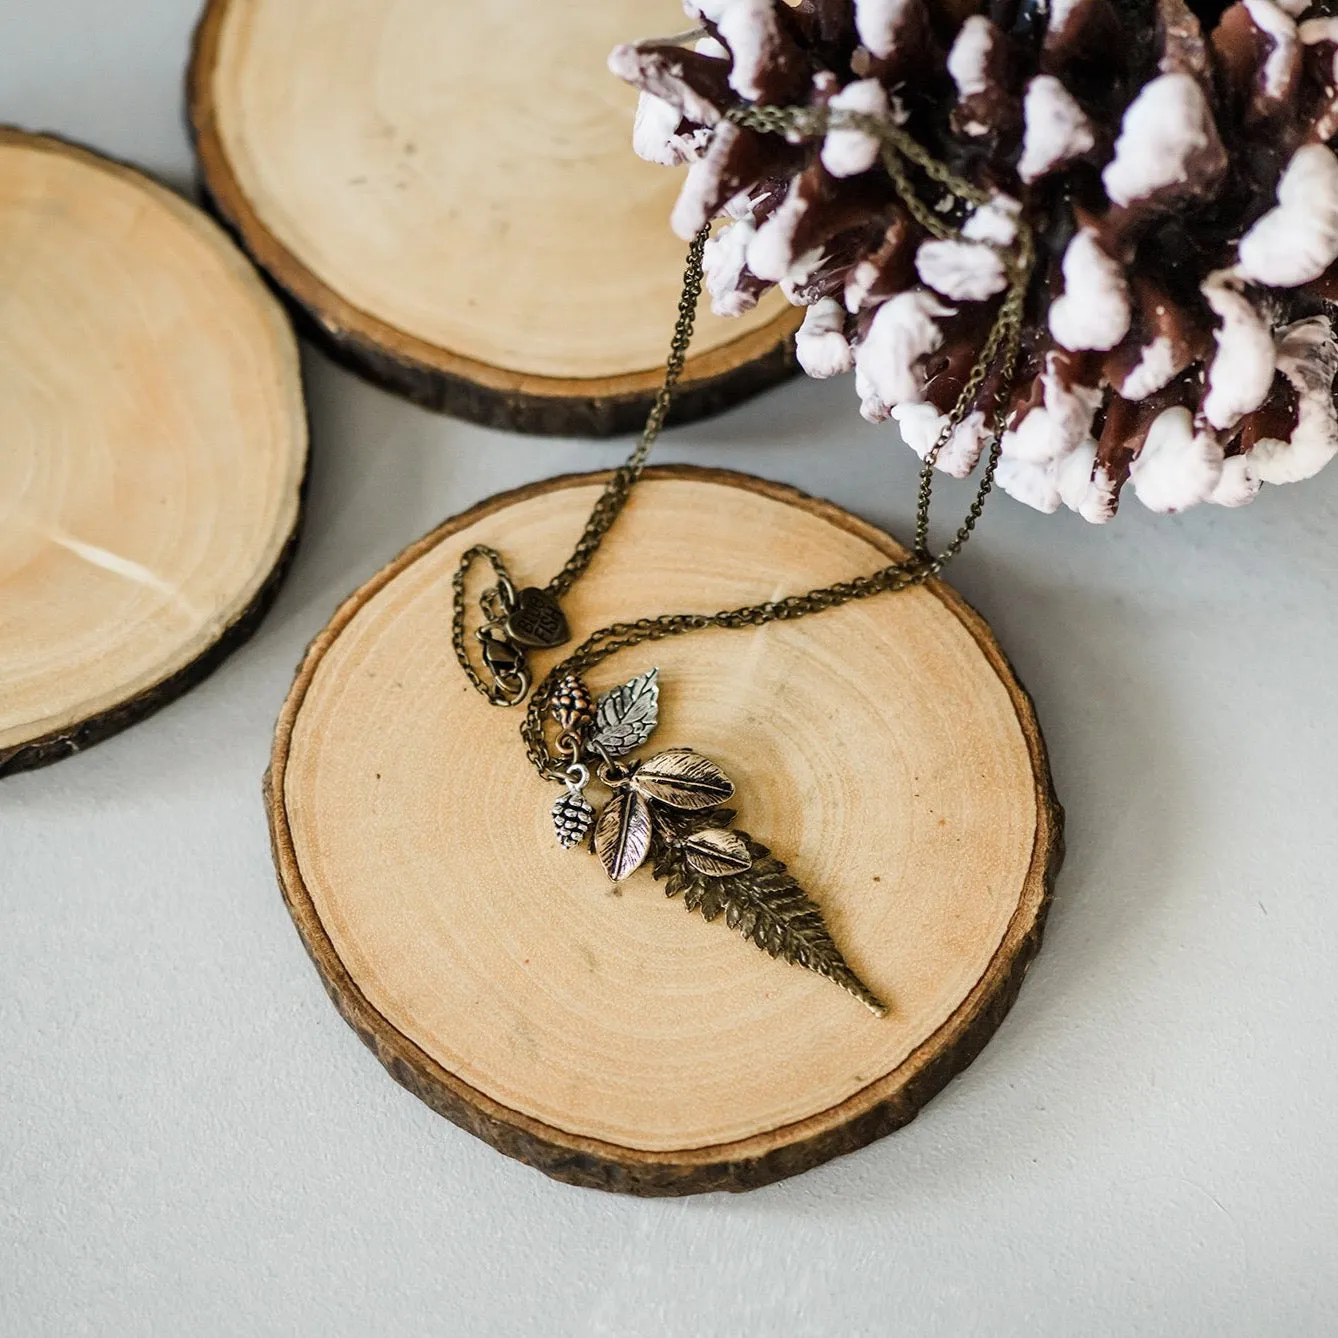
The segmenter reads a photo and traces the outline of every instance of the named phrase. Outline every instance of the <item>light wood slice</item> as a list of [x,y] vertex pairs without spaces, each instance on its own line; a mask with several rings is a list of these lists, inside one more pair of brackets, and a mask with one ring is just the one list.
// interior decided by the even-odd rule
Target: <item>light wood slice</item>
[[0,454],[0,775],[45,763],[88,746],[161,706],[204,676],[253,630],[274,595],[295,541],[308,438],[295,340],[282,310],[242,255],[209,217],[144,175],[61,141],[0,128],[0,401],[5,429]]
[[[657,664],[661,670],[660,747],[691,745],[720,763],[738,785],[739,825],[776,850],[818,902],[849,962],[891,1009],[881,1020],[827,980],[768,957],[723,924],[689,913],[642,869],[614,892],[592,854],[556,846],[548,811],[558,792],[530,770],[517,731],[520,713],[489,707],[460,674],[450,646],[450,578],[462,549],[479,541],[504,547],[522,580],[545,579],[565,558],[604,476],[584,475],[539,484],[487,501],[418,542],[345,603],[310,649],[279,721],[266,792],[279,880],[298,928],[337,1006],[395,1078],[435,1109],[503,1151],[565,1181],[648,1195],[749,1188],[800,1171],[899,1127],[975,1055],[1009,1008],[1036,948],[1061,850],[1061,821],[1033,708],[982,620],[942,583],[762,629],[702,632],[623,653],[590,676],[603,689]],[[679,609],[712,611],[845,578],[902,555],[888,535],[830,505],[745,475],[674,467],[650,471],[567,606],[579,636],[608,621]]]
[[[685,251],[666,223],[682,174],[638,160],[629,143],[636,95],[606,70],[607,52],[619,42],[683,29],[678,0],[613,0],[591,5],[557,5],[540,0],[442,4],[439,0],[210,0],[197,34],[190,78],[190,111],[204,183],[217,208],[258,262],[312,319],[313,330],[351,367],[420,403],[492,425],[529,432],[602,435],[639,428],[659,381],[676,313]],[[792,336],[801,316],[775,295],[740,320],[716,319],[705,306],[674,412],[681,419],[717,411],[793,372]]]

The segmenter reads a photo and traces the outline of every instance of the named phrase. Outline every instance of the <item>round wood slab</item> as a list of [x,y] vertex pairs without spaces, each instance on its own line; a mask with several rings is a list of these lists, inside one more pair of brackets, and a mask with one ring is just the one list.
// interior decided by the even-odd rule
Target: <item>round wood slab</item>
[[203,213],[140,173],[59,140],[0,128],[0,495],[0,775],[42,764],[88,746],[153,711],[197,682],[249,635],[269,605],[295,543],[307,450],[307,432],[295,340],[282,309],[221,229]]
[[[586,6],[527,0],[467,4],[425,0],[210,0],[197,34],[190,78],[190,113],[205,187],[254,258],[312,319],[314,329],[351,367],[418,402],[493,426],[531,432],[599,435],[639,429],[659,381],[674,323],[685,255],[667,222],[682,173],[640,161],[630,147],[635,94],[606,70],[607,53],[618,41],[680,31],[685,21],[678,0],[610,0]],[[775,295],[750,315],[729,321],[712,317],[705,305],[674,411],[679,420],[717,411],[793,372],[791,337],[801,315]]]
[[[280,718],[266,793],[279,878],[296,924],[337,1006],[398,1081],[464,1128],[560,1180],[646,1195],[749,1188],[805,1169],[901,1126],[976,1054],[1009,1008],[1036,948],[1061,850],[1061,821],[1033,708],[983,621],[943,583],[760,629],[703,632],[622,653],[590,675],[601,691],[657,664],[662,672],[658,747],[692,746],[719,762],[738,785],[739,825],[773,847],[817,901],[851,965],[891,1008],[881,1020],[822,977],[770,958],[724,925],[689,913],[642,869],[615,892],[592,854],[556,845],[548,811],[558,792],[531,771],[518,736],[520,712],[489,707],[460,674],[450,646],[450,579],[460,552],[478,541],[503,547],[522,581],[543,580],[563,561],[605,476],[584,474],[539,484],[489,500],[419,541],[346,602],[311,647]],[[579,637],[608,621],[679,609],[712,611],[845,578],[902,555],[890,537],[836,507],[746,475],[672,467],[650,471],[566,607]]]

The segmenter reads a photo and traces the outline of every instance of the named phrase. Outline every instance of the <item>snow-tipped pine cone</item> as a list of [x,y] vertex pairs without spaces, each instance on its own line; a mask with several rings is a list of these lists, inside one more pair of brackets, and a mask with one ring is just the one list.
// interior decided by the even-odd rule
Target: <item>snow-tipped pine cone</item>
[[[1329,298],[1338,299],[1338,162],[1327,143],[1338,131],[1338,19],[1303,0],[1246,0],[1230,6],[1169,0],[800,0],[686,0],[687,14],[705,30],[692,49],[670,41],[621,46],[610,57],[612,71],[642,89],[633,147],[652,162],[692,162],[671,221],[685,240],[716,216],[731,219],[707,244],[706,280],[717,313],[741,315],[774,283],[807,313],[796,342],[801,365],[820,378],[854,369],[864,417],[897,420],[904,439],[923,456],[937,438],[994,319],[1005,285],[998,247],[1011,243],[1019,210],[1036,235],[1037,262],[1027,296],[1018,375],[1008,390],[998,483],[1018,499],[1049,513],[1063,502],[1093,522],[1111,518],[1126,480],[1153,511],[1175,511],[1205,500],[1233,506],[1252,500],[1260,485],[1309,478],[1338,451],[1333,385],[1338,359]],[[871,134],[833,127],[820,142],[754,131],[725,118],[742,105],[816,107],[890,116],[932,156],[992,197],[964,219],[963,240],[933,240],[900,203]],[[973,471],[988,440],[1001,378],[989,376],[937,463],[957,477]]]

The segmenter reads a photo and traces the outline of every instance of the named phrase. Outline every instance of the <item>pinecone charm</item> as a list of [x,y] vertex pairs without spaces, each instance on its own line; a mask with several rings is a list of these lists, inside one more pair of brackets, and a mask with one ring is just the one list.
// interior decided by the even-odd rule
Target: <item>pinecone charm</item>
[[[1037,241],[1016,378],[987,375],[936,461],[959,478],[975,471],[1000,410],[1006,427],[996,481],[1016,498],[1046,513],[1066,505],[1094,523],[1113,517],[1126,482],[1149,509],[1169,513],[1206,500],[1231,507],[1251,501],[1261,485],[1310,478],[1338,452],[1333,382],[1338,368],[1338,156],[1338,18],[1307,0],[989,0],[688,0],[688,15],[702,26],[691,49],[669,41],[620,46],[610,57],[612,71],[642,89],[632,146],[652,162],[692,163],[670,221],[685,240],[714,218],[728,219],[706,246],[706,281],[717,314],[742,315],[773,285],[808,312],[797,338],[798,361],[818,378],[853,370],[864,417],[893,421],[921,457],[938,441],[1005,297],[1004,259],[1024,221]],[[917,214],[894,184],[885,144],[855,115],[895,129],[988,199],[964,207],[904,155],[899,166],[924,207]],[[810,107],[814,131],[774,133],[737,123],[741,109]]]
[[571,788],[555,802],[551,811],[556,835],[559,842],[564,848],[569,849],[582,843],[588,835],[594,820],[594,810],[579,789]]
[[593,722],[595,714],[595,702],[588,688],[577,676],[568,674],[559,681],[550,702],[550,712],[553,718],[563,730],[582,731]]

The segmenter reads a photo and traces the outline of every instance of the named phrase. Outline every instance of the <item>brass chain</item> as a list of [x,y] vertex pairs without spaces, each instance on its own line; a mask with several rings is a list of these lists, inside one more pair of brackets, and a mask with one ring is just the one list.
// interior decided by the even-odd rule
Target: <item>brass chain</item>
[[[463,553],[452,578],[453,599],[452,644],[458,663],[471,684],[494,705],[512,705],[523,699],[524,693],[517,690],[522,686],[528,689],[528,683],[517,683],[515,691],[509,692],[495,678],[492,685],[487,684],[472,662],[467,650],[465,613],[466,601],[465,580],[472,565],[480,559],[490,563],[497,583],[488,591],[514,587],[502,555],[490,546],[479,544]],[[484,609],[489,621],[485,628],[496,620],[492,609]],[[478,639],[483,640],[486,633],[482,628]]]
[[696,234],[689,247],[675,327],[663,378],[637,445],[629,457],[615,472],[592,510],[580,538],[567,562],[546,587],[556,597],[566,593],[587,568],[605,535],[623,508],[633,487],[640,477],[650,452],[662,430],[674,389],[682,373],[693,334],[697,308],[703,285],[703,256],[710,229],[704,227]]
[[[983,511],[1000,456],[1008,396],[1019,352],[1024,301],[1034,261],[1034,241],[1025,220],[1018,219],[1013,251],[1004,257],[1009,286],[989,334],[935,442],[925,456],[919,473],[914,549],[908,558],[873,572],[799,594],[709,614],[675,613],[610,624],[596,631],[549,671],[532,694],[524,665],[509,681],[495,675],[491,688],[474,667],[466,650],[465,581],[472,563],[482,558],[492,566],[498,582],[482,596],[487,624],[475,635],[486,644],[488,631],[503,622],[507,594],[515,589],[501,554],[484,544],[464,552],[453,578],[452,642],[458,661],[472,685],[496,705],[514,705],[530,695],[521,731],[528,759],[545,779],[565,780],[569,760],[550,751],[545,734],[545,713],[561,678],[582,673],[622,650],[698,630],[753,627],[800,618],[857,600],[918,585],[937,575],[963,549]],[[991,197],[930,156],[913,138],[889,120],[857,113],[830,113],[824,108],[739,106],[730,110],[726,119],[744,128],[802,138],[817,137],[834,128],[859,130],[879,138],[883,163],[906,210],[931,236],[943,240],[960,238],[960,230],[924,204],[913,183],[908,164],[948,191],[961,205],[982,206]],[[689,246],[677,319],[663,379],[635,450],[607,482],[569,559],[545,589],[554,598],[566,593],[585,571],[622,510],[663,427],[675,386],[685,365],[703,282],[703,255],[710,227],[703,227]],[[935,556],[927,549],[934,469],[938,456],[970,409],[991,370],[997,366],[1001,383],[991,420],[991,443],[976,494],[953,539]]]

